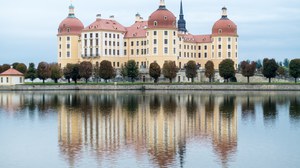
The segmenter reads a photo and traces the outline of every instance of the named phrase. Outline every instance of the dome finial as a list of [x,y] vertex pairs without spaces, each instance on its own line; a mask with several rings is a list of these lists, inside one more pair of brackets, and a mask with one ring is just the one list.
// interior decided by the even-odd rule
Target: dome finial
[[224,6],[222,9],[222,19],[227,19],[227,8]]
[[[69,15],[68,16],[69,18],[75,18],[74,6],[72,5],[72,3],[70,4],[70,6],[69,6]],[[72,1],[71,1],[72,2]]]
[[160,9],[166,9],[165,0],[160,0],[159,10]]

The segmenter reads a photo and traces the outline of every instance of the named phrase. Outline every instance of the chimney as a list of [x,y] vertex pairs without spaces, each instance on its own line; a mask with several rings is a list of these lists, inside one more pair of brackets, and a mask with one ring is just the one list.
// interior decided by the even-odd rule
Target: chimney
[[101,19],[101,14],[97,14],[96,17],[97,21],[99,19]]
[[114,15],[111,15],[109,18],[109,19],[114,20],[115,16],[114,18]]
[[143,21],[143,19],[139,13],[138,13],[134,16],[136,17],[135,20],[136,22],[141,21]]

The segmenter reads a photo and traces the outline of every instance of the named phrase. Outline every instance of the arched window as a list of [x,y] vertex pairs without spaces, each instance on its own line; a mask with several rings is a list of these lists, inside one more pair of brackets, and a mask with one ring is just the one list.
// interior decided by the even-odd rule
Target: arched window
[[157,26],[157,21],[154,21],[154,26]]

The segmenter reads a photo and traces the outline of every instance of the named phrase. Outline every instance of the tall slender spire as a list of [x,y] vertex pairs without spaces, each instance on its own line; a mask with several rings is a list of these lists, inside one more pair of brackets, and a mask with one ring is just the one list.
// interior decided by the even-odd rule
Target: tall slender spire
[[182,0],[181,0],[180,7],[180,15],[184,16],[183,15],[183,11]]
[[184,19],[183,9],[182,0],[181,0],[180,5],[180,13],[178,23],[178,31],[183,32],[187,33],[185,32],[187,32],[186,25],[186,21]]

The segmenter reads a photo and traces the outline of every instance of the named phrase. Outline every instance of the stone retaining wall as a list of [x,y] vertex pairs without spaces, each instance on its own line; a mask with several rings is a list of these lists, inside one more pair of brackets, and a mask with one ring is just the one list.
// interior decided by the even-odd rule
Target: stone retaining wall
[[188,85],[189,84],[183,85],[166,85],[168,84],[154,85],[149,84],[141,85],[119,85],[114,85],[27,85],[5,86],[0,86],[0,90],[5,91],[23,91],[46,90],[229,90],[244,91],[242,90],[249,91],[300,91],[300,85],[268,85],[248,84],[250,85],[244,84],[224,85],[220,84],[214,85],[206,84],[192,85],[194,84]]

